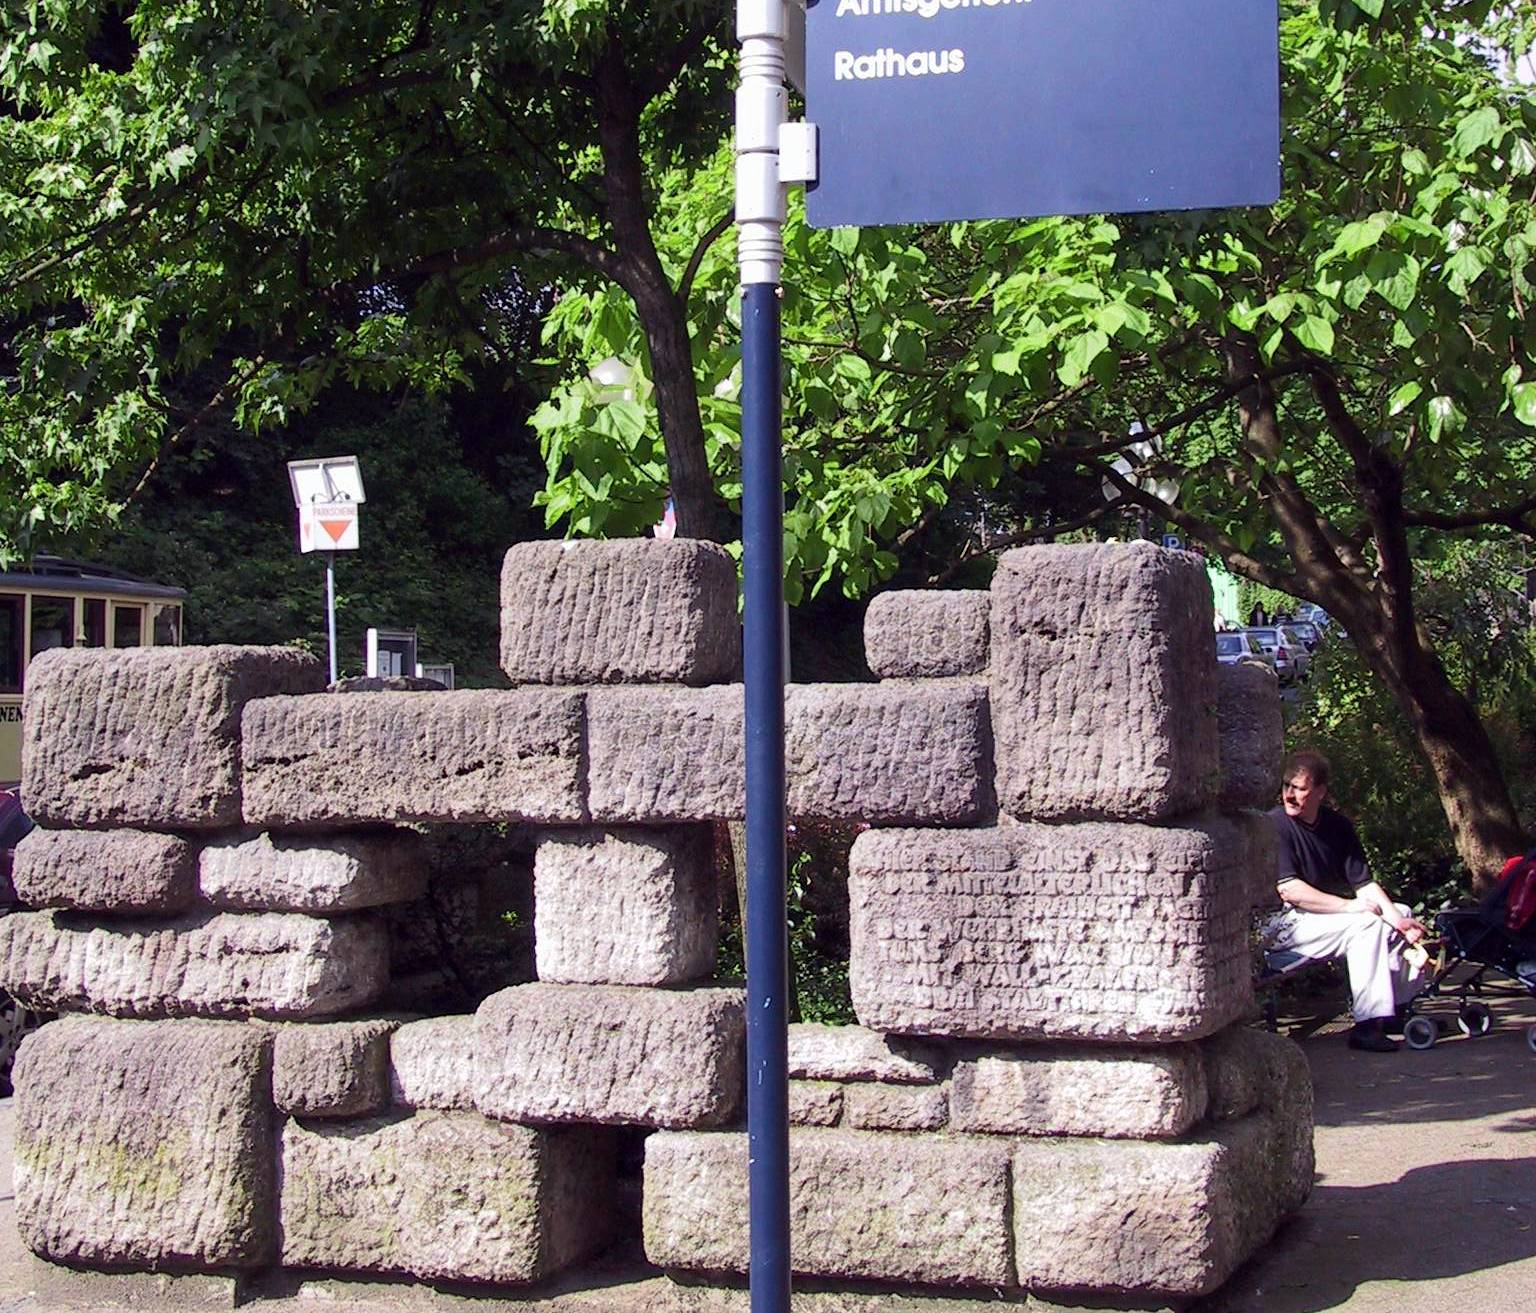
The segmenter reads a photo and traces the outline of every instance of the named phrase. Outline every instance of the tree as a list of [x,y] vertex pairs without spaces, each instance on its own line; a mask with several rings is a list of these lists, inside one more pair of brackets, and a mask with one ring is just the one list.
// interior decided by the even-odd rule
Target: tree
[[[438,392],[464,380],[467,360],[520,358],[541,287],[611,282],[632,299],[647,344],[671,487],[683,533],[719,537],[729,528],[706,463],[685,324],[688,262],[666,267],[652,242],[648,170],[685,162],[720,138],[729,101],[725,9],[688,0],[553,0],[534,6],[404,0],[247,5],[228,0],[39,0],[0,17],[0,405],[0,548],[13,556],[35,538],[60,537],[115,515],[189,432],[227,408],[248,429],[286,421],[334,383]],[[175,394],[225,356],[233,361],[211,388],[185,404]]]
[[[1536,403],[1530,269],[1536,246],[1536,104],[1503,74],[1505,55],[1529,49],[1534,23],[1529,10],[1423,0],[1360,4],[1286,0],[1283,26],[1285,195],[1273,210],[812,233],[792,215],[785,296],[787,529],[791,596],[836,580],[854,594],[891,575],[958,488],[980,488],[1001,505],[1035,461],[1109,486],[1218,556],[1243,577],[1319,603],[1338,617],[1413,729],[1461,857],[1479,879],[1525,842],[1509,789],[1474,705],[1448,674],[1416,603],[1417,566],[1461,536],[1531,536],[1536,526]],[[578,377],[536,416],[566,514],[585,523],[622,522],[651,458],[643,385],[623,415]],[[725,450],[736,428],[734,303],[723,257],[704,265],[690,306],[706,430]],[[570,293],[548,329],[563,352],[619,351],[635,336],[608,293]],[[1182,491],[1171,509],[1112,468],[1138,418],[1154,451],[1138,473],[1178,475]],[[1089,526],[1102,511],[1092,490],[1085,510],[1031,517],[974,545],[987,549]],[[724,157],[709,170],[660,184],[681,226],[723,182]],[[595,492],[578,477],[584,467],[608,471]]]

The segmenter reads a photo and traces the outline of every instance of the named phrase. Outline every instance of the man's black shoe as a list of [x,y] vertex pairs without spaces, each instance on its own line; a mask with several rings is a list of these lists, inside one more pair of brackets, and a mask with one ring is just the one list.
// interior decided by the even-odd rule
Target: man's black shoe
[[1405,1027],[1412,1014],[1405,1009],[1399,1009],[1391,1018],[1387,1018],[1382,1024],[1381,1029],[1385,1035],[1399,1037],[1403,1036]]
[[1348,1045],[1350,1049],[1373,1052],[1396,1052],[1400,1044],[1385,1034],[1381,1022],[1358,1024],[1352,1028],[1348,1038]]

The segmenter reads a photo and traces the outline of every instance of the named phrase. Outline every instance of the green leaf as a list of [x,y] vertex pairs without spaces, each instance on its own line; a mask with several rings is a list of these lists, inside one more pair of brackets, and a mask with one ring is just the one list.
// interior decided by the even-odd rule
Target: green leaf
[[1488,266],[1489,260],[1482,250],[1476,247],[1463,247],[1454,254],[1445,266],[1446,283],[1454,294],[1464,297],[1471,286]]
[[1482,147],[1495,142],[1503,136],[1504,128],[1497,110],[1490,106],[1485,106],[1464,117],[1458,124],[1451,141],[1452,153],[1461,158],[1469,157]]
[[1410,381],[1395,389],[1388,401],[1388,413],[1389,417],[1398,415],[1408,408],[1423,393],[1423,387],[1418,381]]
[[852,227],[839,227],[831,230],[829,241],[833,250],[844,256],[851,256],[857,248],[859,239],[859,229]]
[[1524,383],[1516,386],[1511,390],[1510,398],[1515,416],[1519,422],[1536,429],[1536,383]]
[[1370,258],[1365,275],[1373,288],[1388,304],[1399,310],[1406,310],[1412,303],[1417,292],[1420,270],[1419,262],[1412,256],[1396,251],[1377,250]]
[[1307,349],[1323,355],[1331,355],[1335,342],[1335,331],[1332,323],[1320,316],[1308,315],[1293,329],[1296,339]]
[[1341,230],[1325,260],[1334,255],[1353,256],[1376,245],[1385,233],[1385,223],[1379,215],[1368,219],[1349,223]]
[[1093,329],[1078,335],[1069,343],[1057,372],[1058,379],[1068,387],[1076,386],[1090,370],[1096,361],[1109,347],[1109,337],[1099,329]]

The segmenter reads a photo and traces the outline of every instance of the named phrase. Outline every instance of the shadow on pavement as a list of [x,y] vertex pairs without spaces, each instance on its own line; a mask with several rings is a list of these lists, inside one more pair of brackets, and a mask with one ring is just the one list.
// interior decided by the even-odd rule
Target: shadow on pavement
[[[1364,1283],[1435,1282],[1490,1270],[1536,1257],[1536,1159],[1455,1161],[1414,1168],[1393,1182],[1359,1187],[1319,1185],[1303,1212],[1286,1224],[1256,1260],[1245,1266],[1222,1290],[1193,1306],[1191,1313],[1317,1313],[1345,1306]],[[1393,1304],[1406,1308],[1419,1306],[1413,1291],[1400,1288]],[[1456,1313],[1456,1302],[1446,1291],[1436,1303],[1450,1313]],[[1453,1217],[1469,1224],[1445,1225]]]

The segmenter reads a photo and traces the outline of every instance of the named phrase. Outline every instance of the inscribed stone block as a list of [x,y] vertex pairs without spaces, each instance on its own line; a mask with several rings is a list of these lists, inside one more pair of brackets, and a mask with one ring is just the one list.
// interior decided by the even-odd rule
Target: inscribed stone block
[[1269,1237],[1287,1208],[1276,1186],[1280,1172],[1271,1158],[1284,1133],[1270,1113],[1225,1123],[1194,1140],[1171,1143],[1060,1139],[1014,1140],[1013,1187],[1017,1282],[1030,1289],[1064,1289],[1189,1299],[1212,1292]]
[[697,540],[627,539],[610,541],[531,542],[515,545],[506,553],[501,582],[501,666],[513,683],[588,684],[675,682],[699,686],[737,677],[740,638],[735,564],[722,547]]
[[714,969],[717,935],[717,895],[711,836],[707,826],[692,826],[663,831],[645,829],[552,831],[540,841],[535,858],[535,946],[537,973],[541,980],[577,983],[645,985],[677,984],[709,976]]
[[404,1024],[390,1037],[391,1099],[399,1107],[468,1110],[475,1107],[474,1090],[475,1026],[472,1014],[429,1018]]
[[863,627],[866,660],[872,673],[881,678],[947,677],[980,673],[986,669],[988,657],[988,619],[991,599],[985,591],[893,590],[876,595],[868,606]]
[[318,692],[325,677],[316,659],[291,648],[222,646],[124,649],[56,649],[43,653],[29,666],[23,728],[23,791],[30,816],[52,828],[136,826],[158,829],[207,829],[239,824],[241,812],[240,736],[242,707],[250,700],[278,694]]
[[103,831],[51,830],[36,828],[15,849],[13,871],[17,899],[31,907],[70,908],[109,912],[174,913],[189,907],[195,895],[195,847],[177,836],[126,829]]
[[991,670],[999,807],[1022,819],[1066,821],[1096,819],[1161,820],[1194,812],[1215,800],[1219,781],[1212,597],[1203,564],[1194,557],[1139,543],[1024,547],[1003,553],[993,582],[990,624]]
[[375,1019],[317,1024],[291,1024],[276,1028],[273,1052],[273,1098],[279,1110],[297,1117],[349,1117],[371,1115],[384,1109],[389,1101],[389,1057],[391,1033],[401,1024],[393,1019]]
[[251,837],[238,836],[216,840],[205,846],[198,858],[198,883],[202,894],[213,906],[244,909],[338,912],[417,900],[426,890],[427,875],[419,835],[406,831],[381,831],[308,837],[264,833]]
[[876,1083],[853,1083],[843,1086],[843,1119],[846,1126],[857,1129],[883,1131],[935,1131],[945,1126],[949,1119],[950,1092],[948,1084],[930,1086],[888,1085]]
[[788,1083],[788,1115],[791,1126],[836,1126],[842,1115],[844,1086],[831,1081],[812,1081],[791,1079]]
[[909,1038],[884,1034],[854,1025],[830,1025],[814,1023],[795,1023],[788,1026],[788,1069],[791,1077],[827,1081],[871,1081],[892,1084],[932,1084],[940,1081],[943,1059],[933,1046]]
[[959,1131],[1042,1136],[1077,1136],[1166,1140],[1183,1134],[1204,1117],[1208,1097],[1200,1049],[1191,1044],[1179,1044],[1143,1049],[1078,1045],[1042,1044],[970,1056],[956,1065],[951,1102],[951,1123]]
[[1221,776],[1220,805],[1225,810],[1247,807],[1266,808],[1275,804],[1279,794],[1279,769],[1284,749],[1282,716],[1277,677],[1270,667],[1254,660],[1217,666],[1219,752]]
[[534,690],[332,694],[303,698],[268,698],[251,704],[244,721],[245,819],[250,825],[279,827],[419,821],[511,821],[570,822],[582,820],[582,694],[563,690]]
[[75,914],[33,911],[0,917],[0,987],[39,1010],[95,1012],[127,1017],[192,1016],[300,1019],[338,1013],[370,1003],[382,990],[387,979],[387,947],[382,925],[364,914],[329,920],[293,914],[200,912],[171,921],[123,921],[93,926]]
[[476,1016],[476,1102],[481,1113],[506,1120],[533,1122],[579,1121],[677,1128],[715,1126],[730,1121],[742,1104],[744,1076],[743,993],[733,989],[658,990],[615,986],[552,985],[537,983],[506,989],[482,1002]]
[[[978,820],[992,810],[989,770],[991,738],[984,685],[955,682],[889,685],[792,685],[785,691],[787,807],[793,817],[895,822],[905,820],[957,825]],[[743,706],[740,685],[699,690],[598,689],[589,694],[590,809],[594,821],[646,823],[695,819],[735,819],[744,815]]]
[[273,1259],[275,1198],[270,1081],[270,1034],[261,1028],[209,1021],[127,1022],[92,1018],[68,1018],[42,1028],[23,1043],[15,1065],[16,1121],[14,1180],[17,1219],[25,1244],[37,1255],[60,1262],[119,1267],[212,1269],[260,1266]]
[[421,1279],[524,1283],[542,1278],[605,1246],[611,1230],[614,1157],[607,1133],[588,1128],[553,1131],[501,1124],[467,1113],[422,1112],[408,1117],[329,1125],[284,1124],[281,1140],[281,1259],[284,1265],[410,1275]]
[[[1007,1142],[955,1136],[919,1136],[843,1130],[797,1129],[790,1132],[790,1261],[793,1272],[812,1277],[905,1281],[941,1285],[1005,1285],[1011,1277]],[[748,1264],[746,1135],[741,1133],[658,1133],[647,1140],[643,1214],[645,1254],[651,1262],[669,1269],[745,1272]]]
[[1246,854],[1233,822],[1217,818],[1178,828],[1104,823],[1059,826],[1024,824],[989,830],[871,830],[857,837],[850,856],[850,983],[856,1015],[864,1026],[885,1032],[1003,1038],[1049,1038],[1163,1042],[1209,1035],[1245,1013],[1252,1001],[1248,941],[1248,888],[1240,866]]

